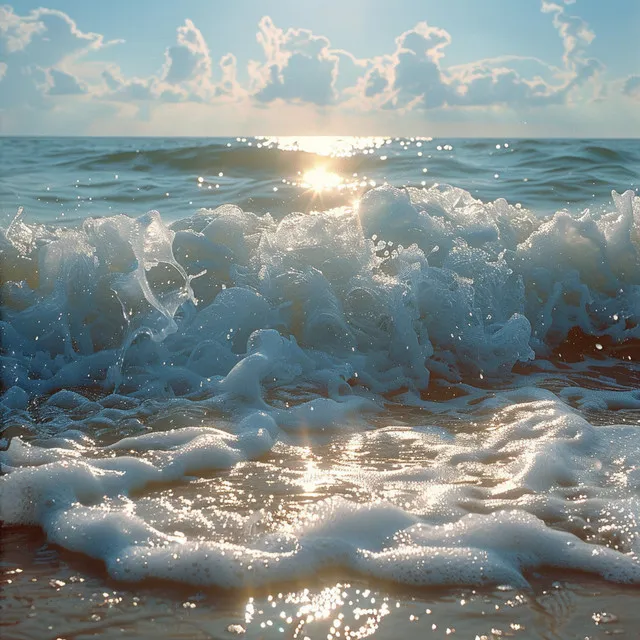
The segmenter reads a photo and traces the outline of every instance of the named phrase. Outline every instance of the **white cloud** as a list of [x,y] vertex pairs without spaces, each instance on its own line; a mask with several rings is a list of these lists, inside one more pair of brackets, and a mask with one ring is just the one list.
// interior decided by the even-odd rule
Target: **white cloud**
[[[348,51],[334,48],[328,38],[303,28],[280,29],[268,15],[260,20],[256,36],[264,54],[260,61],[249,61],[245,74],[233,52],[215,61],[200,29],[189,18],[177,28],[175,42],[158,52],[158,71],[145,77],[126,76],[116,65],[86,55],[110,45],[101,34],[82,31],[71,17],[60,11],[41,8],[20,16],[10,6],[0,6],[0,109],[70,110],[75,103],[86,112],[88,102],[146,122],[145,127],[158,122],[153,113],[212,112],[237,115],[238,121],[272,123],[282,121],[290,129],[301,123],[328,128],[339,123],[359,123],[371,133],[376,133],[372,123],[394,123],[394,112],[401,112],[406,120],[413,113],[418,123],[428,111],[430,119],[438,119],[442,113],[459,127],[466,117],[479,118],[478,114],[519,113],[524,109],[570,110],[576,105],[586,112],[592,92],[600,102],[622,96],[640,100],[640,75],[598,86],[602,63],[589,56],[589,46],[596,35],[582,19],[568,13],[572,0],[540,0],[542,12],[549,15],[563,45],[563,57],[554,64],[537,58],[512,55],[449,66],[447,53],[455,44],[457,35],[423,21],[396,37],[394,50],[361,60]],[[286,120],[284,113],[299,114],[306,111],[309,117],[295,122]]]
[[[553,23],[563,41],[563,66],[559,68],[537,59],[511,56],[490,60],[480,60],[454,67],[445,67],[446,48],[452,44],[454,38],[446,31],[423,22],[396,39],[396,50],[393,54],[372,59],[364,79],[359,85],[359,103],[363,109],[377,109],[426,110],[439,108],[516,107],[532,107],[566,103],[574,89],[582,87],[592,80],[603,67],[600,62],[587,56],[587,48],[595,36],[583,19],[567,15],[563,6],[542,0],[542,12],[553,14]],[[517,68],[525,61],[539,65],[536,73],[525,74]]]
[[78,95],[87,93],[87,89],[85,85],[78,80],[75,76],[60,70],[54,69],[50,69],[48,73],[51,84],[48,90],[48,95]]
[[381,77],[385,75],[391,94],[383,106],[387,108],[433,108],[442,106],[446,103],[450,89],[448,80],[440,68],[440,61],[444,56],[444,50],[452,41],[451,35],[445,30],[430,26],[425,22],[421,22],[412,29],[404,33],[396,39],[397,50],[390,58],[384,58],[381,66],[372,68],[378,71]]
[[107,90],[99,95],[99,97],[106,100],[123,101],[131,101],[135,102],[152,100],[158,97],[154,90],[154,78],[145,79],[133,78],[125,79],[118,68],[110,68],[104,70],[101,75]]
[[553,23],[563,42],[564,49],[563,58],[564,65],[568,75],[567,90],[582,86],[595,77],[599,72],[604,70],[604,66],[596,59],[588,57],[587,49],[596,36],[585,21],[576,16],[568,15],[565,8],[547,0],[542,0],[542,12],[553,14]]
[[231,93],[238,88],[235,77],[236,67],[235,58],[230,54],[223,56],[219,66],[222,80],[219,86],[213,80],[213,63],[209,49],[202,33],[190,19],[186,19],[184,24],[177,29],[175,45],[170,46],[165,50],[163,67],[157,73],[145,78],[125,78],[118,67],[107,68],[102,72],[103,88],[99,95],[103,100],[143,102],[212,102],[218,96]]
[[62,11],[44,8],[35,9],[25,16],[20,16],[8,5],[0,6],[0,52],[6,58],[15,57],[20,63],[38,65],[44,67],[54,67],[70,57],[81,55],[91,50],[99,49],[109,44],[113,44],[119,41],[106,42],[101,34],[80,31],[75,21]]
[[328,105],[335,102],[337,97],[335,82],[338,75],[340,58],[337,52],[332,50],[328,39],[323,36],[317,36],[307,29],[288,29],[286,32],[275,26],[270,17],[265,15],[259,23],[257,38],[263,49],[266,60],[261,64],[253,61],[250,65],[250,74],[254,88],[253,96],[260,102],[268,103],[278,99],[313,103],[322,106]]
[[29,43],[35,34],[43,32],[46,28],[43,23],[35,19],[24,19],[15,14],[11,6],[5,5],[0,7],[0,44],[2,53],[6,55],[23,50]]
[[237,60],[235,56],[229,53],[223,56],[220,61],[219,66],[221,74],[221,79],[216,88],[216,95],[219,97],[227,97],[233,99],[239,99],[247,95],[246,90],[242,88],[237,78]]
[[186,19],[185,24],[177,29],[177,43],[166,50],[165,55],[165,64],[161,81],[172,86],[180,86],[194,97],[201,99],[212,98],[214,91],[212,76],[212,70],[213,64],[208,46],[201,32],[190,19]]
[[48,108],[55,96],[78,95],[86,92],[87,88],[67,67],[72,66],[73,61],[90,51],[99,49],[113,43],[106,42],[102,35],[80,30],[74,20],[61,11],[43,8],[35,9],[25,16],[17,15],[9,5],[0,6],[0,54],[4,61],[5,69],[2,79],[2,92],[0,96],[0,108]]
[[577,16],[571,16],[567,14],[565,8],[557,4],[546,0],[542,0],[542,13],[553,13],[553,23],[562,39],[564,47],[564,53],[563,58],[566,68],[574,70],[581,64],[585,62],[586,48],[595,39],[595,34],[589,27],[587,23]]
[[625,96],[635,99],[640,101],[640,75],[630,75],[624,83],[622,91]]

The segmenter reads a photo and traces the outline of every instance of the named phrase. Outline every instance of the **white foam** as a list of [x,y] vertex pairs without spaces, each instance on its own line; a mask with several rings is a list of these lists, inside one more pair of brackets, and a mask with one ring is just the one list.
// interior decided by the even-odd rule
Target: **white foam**
[[583,409],[601,410],[606,409],[614,410],[627,409],[640,409],[640,390],[625,390],[621,391],[585,389],[578,387],[567,387],[561,391],[560,396]]
[[[175,483],[262,456],[271,449],[280,432],[273,417],[264,412],[251,413],[237,425],[237,435],[216,428],[194,427],[128,437],[101,449],[86,441],[71,448],[40,448],[14,438],[2,461],[11,471],[0,481],[0,504],[6,524],[39,524],[53,542],[104,561],[113,578],[139,580],[150,577],[231,588],[306,578],[329,565],[404,584],[429,585],[507,584],[525,588],[529,573],[548,567],[588,572],[614,582],[640,584],[638,499],[640,453],[635,426],[594,427],[546,390],[524,388],[478,404],[493,408],[495,428],[451,436],[450,432],[432,428],[391,427],[367,433],[368,447],[382,446],[387,456],[394,456],[392,448],[410,445],[416,459],[428,452],[432,462],[364,473],[357,466],[341,471],[343,481],[351,478],[371,495],[387,496],[357,503],[339,497],[307,506],[282,531],[250,536],[244,543],[186,536],[152,524],[128,497],[156,484]],[[153,508],[153,521],[162,522],[164,506]],[[473,478],[491,479],[481,487]],[[111,458],[113,451],[127,454]]]
[[[104,561],[112,576],[128,580],[157,577],[230,587],[294,579],[328,566],[412,584],[526,584],[528,573],[546,566],[587,571],[609,580],[638,584],[638,498],[640,457],[635,426],[596,427],[560,399],[583,411],[635,411],[640,405],[638,393],[621,385],[609,391],[570,386],[556,394],[535,387],[536,381],[556,382],[566,369],[543,360],[559,348],[577,351],[591,345],[595,356],[627,340],[627,361],[640,335],[640,199],[631,192],[616,195],[607,212],[557,213],[543,220],[502,200],[483,204],[461,189],[442,187],[425,190],[382,188],[366,193],[357,207],[285,216],[278,221],[227,205],[166,226],[156,211],[137,219],[120,216],[86,221],[81,227],[52,229],[16,220],[0,238],[9,266],[2,274],[2,365],[7,389],[0,399],[0,416],[8,425],[9,448],[1,453],[0,504],[6,525],[40,525],[53,542]],[[175,487],[270,456],[307,456],[310,445],[330,440],[332,455],[353,454],[328,470],[334,492],[353,496],[294,509],[283,534],[276,534],[250,501],[231,514],[234,536],[223,537],[203,511],[185,514],[186,529],[202,527],[202,536],[175,533],[174,503],[156,495],[157,487]],[[409,424],[348,436],[381,421],[387,406],[401,406]],[[514,367],[538,357],[535,376],[513,376]],[[455,386],[460,397],[442,402],[437,394]],[[378,469],[370,451],[381,451],[386,464]],[[431,423],[414,426],[421,411]],[[278,483],[294,471],[274,473]],[[516,389],[498,391],[508,380]],[[404,460],[408,447],[416,462]]]
[[[637,232],[640,201],[632,192],[614,196],[614,208],[607,214],[584,212],[580,217],[563,211],[544,221],[503,201],[484,205],[460,189],[445,187],[421,190],[381,187],[364,195],[357,210],[342,209],[305,215],[292,213],[276,224],[270,216],[259,217],[231,206],[200,213],[204,227],[194,217],[167,228],[156,211],[134,220],[123,216],[86,221],[81,229],[50,231],[20,223],[37,241],[25,243],[13,231],[4,239],[33,271],[29,282],[6,282],[4,341],[11,356],[8,379],[32,396],[91,383],[113,391],[119,385],[149,395],[189,395],[208,388],[210,378],[228,377],[243,355],[252,357],[239,366],[251,369],[261,359],[247,341],[254,331],[275,330],[296,347],[271,358],[270,370],[241,390],[235,373],[224,384],[259,404],[259,385],[264,385],[279,357],[277,385],[294,376],[312,378],[315,369],[330,369],[345,363],[358,382],[377,392],[427,387],[432,375],[451,380],[504,377],[517,362],[549,354],[575,329],[613,341],[639,339],[640,281]],[[203,289],[205,304],[196,307],[191,282]]]

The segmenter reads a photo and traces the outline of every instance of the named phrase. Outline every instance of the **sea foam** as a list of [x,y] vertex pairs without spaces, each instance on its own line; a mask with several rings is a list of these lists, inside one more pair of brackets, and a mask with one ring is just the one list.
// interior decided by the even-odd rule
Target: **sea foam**
[[[594,427],[576,410],[636,410],[639,402],[636,391],[567,388],[556,394],[530,385],[565,359],[611,355],[632,359],[640,337],[640,197],[614,194],[609,212],[558,212],[544,219],[503,200],[484,204],[462,190],[446,186],[424,190],[383,187],[368,191],[356,206],[274,219],[227,205],[166,225],[155,211],[134,220],[123,215],[85,221],[75,229],[28,224],[20,216],[0,235],[3,393],[0,404],[7,449],[1,453],[0,505],[6,525],[39,525],[54,543],[104,561],[110,575],[127,581],[151,577],[232,588],[302,578],[331,567],[410,584],[527,584],[527,573],[546,566],[586,571],[616,582],[640,583],[637,426]],[[339,470],[340,478],[369,492],[368,499],[350,500],[335,494],[301,509],[276,528],[256,524],[246,509],[179,512],[176,504],[155,494],[163,487],[183,487],[221,472],[259,464],[283,445],[301,453],[307,444],[355,433],[358,443],[384,451],[405,442],[424,462],[363,472],[355,463]],[[480,425],[462,432],[432,425],[388,426],[388,408],[400,405]],[[434,387],[458,390],[448,402],[435,402],[428,395]],[[498,390],[509,380],[518,382],[512,391]]]

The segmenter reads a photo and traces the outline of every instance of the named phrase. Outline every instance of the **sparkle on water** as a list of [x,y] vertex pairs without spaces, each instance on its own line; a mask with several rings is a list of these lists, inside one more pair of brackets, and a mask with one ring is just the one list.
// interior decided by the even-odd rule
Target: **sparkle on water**
[[322,156],[335,157],[350,157],[359,153],[373,153],[377,149],[391,143],[393,139],[381,137],[319,136],[299,136],[297,137],[269,137],[259,138],[262,147],[274,147],[284,151],[300,151]]
[[343,179],[337,174],[329,171],[323,167],[319,167],[306,172],[303,177],[303,186],[318,192],[321,191],[338,187],[343,183]]

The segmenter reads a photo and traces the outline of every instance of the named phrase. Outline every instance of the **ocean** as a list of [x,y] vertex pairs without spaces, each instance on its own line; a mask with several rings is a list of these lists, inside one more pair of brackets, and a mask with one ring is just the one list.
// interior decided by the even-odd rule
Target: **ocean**
[[640,434],[640,141],[383,138],[4,138],[0,138],[1,515],[2,521],[3,638],[175,637],[194,638],[572,638],[635,637],[640,621]]

